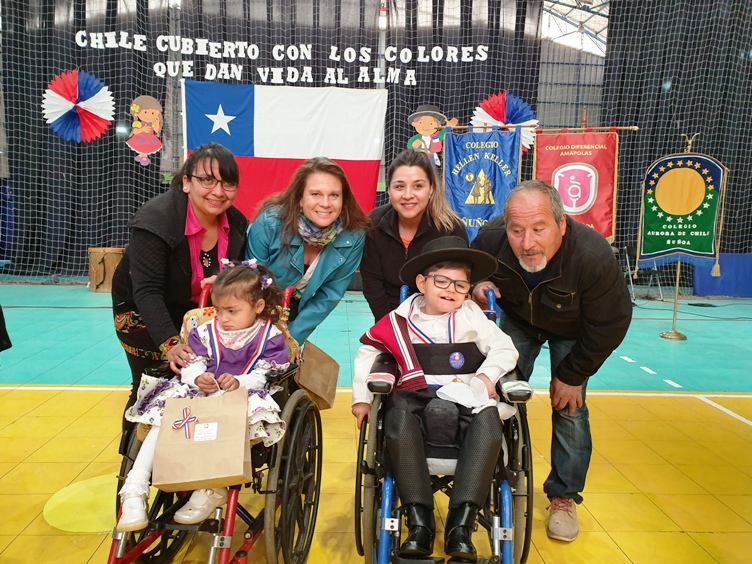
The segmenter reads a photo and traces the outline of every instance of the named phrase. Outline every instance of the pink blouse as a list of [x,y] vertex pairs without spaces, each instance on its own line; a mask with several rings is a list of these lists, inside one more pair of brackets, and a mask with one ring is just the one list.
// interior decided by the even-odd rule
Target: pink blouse
[[[200,258],[201,246],[201,242],[206,229],[199,222],[196,217],[190,201],[189,200],[187,208],[186,224],[184,233],[188,241],[190,253],[190,259],[192,275],[191,278],[191,300],[197,303],[201,289],[200,282],[204,278],[203,269]],[[223,212],[219,217],[218,242],[217,255],[218,259],[227,258],[228,243],[230,228],[226,213]]]

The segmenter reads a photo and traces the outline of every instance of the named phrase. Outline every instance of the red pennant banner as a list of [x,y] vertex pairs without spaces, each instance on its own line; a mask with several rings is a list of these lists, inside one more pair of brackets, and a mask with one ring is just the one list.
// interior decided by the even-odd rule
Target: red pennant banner
[[564,133],[552,135],[540,134],[535,139],[534,178],[549,183],[558,190],[564,203],[565,213],[578,222],[588,225],[598,231],[610,242],[614,242],[615,232],[615,224],[614,220],[616,199],[617,177],[618,134],[614,131],[605,133]]

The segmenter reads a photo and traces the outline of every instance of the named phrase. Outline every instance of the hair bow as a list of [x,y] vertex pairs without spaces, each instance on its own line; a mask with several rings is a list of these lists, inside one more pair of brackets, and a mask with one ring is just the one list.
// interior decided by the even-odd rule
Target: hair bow
[[[244,260],[239,263],[239,266],[245,266],[255,270],[257,269],[257,260],[255,258],[247,260]],[[231,268],[236,266],[235,263],[226,258],[219,259],[223,267],[227,268],[227,267]]]

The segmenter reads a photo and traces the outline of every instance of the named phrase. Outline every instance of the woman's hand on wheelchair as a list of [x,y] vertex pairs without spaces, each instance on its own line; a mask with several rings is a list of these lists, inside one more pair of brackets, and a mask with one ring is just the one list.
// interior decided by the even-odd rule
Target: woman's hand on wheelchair
[[189,365],[195,359],[195,354],[189,345],[185,344],[177,344],[166,352],[166,359],[169,363],[171,368],[175,373],[179,373],[181,369]]
[[214,275],[209,277],[205,278],[200,281],[200,287],[203,289],[207,284],[209,285],[213,285],[218,275]]
[[357,426],[359,430],[362,425],[364,420],[370,420],[371,404],[363,402],[359,402],[352,406],[352,414],[356,417],[357,421]]

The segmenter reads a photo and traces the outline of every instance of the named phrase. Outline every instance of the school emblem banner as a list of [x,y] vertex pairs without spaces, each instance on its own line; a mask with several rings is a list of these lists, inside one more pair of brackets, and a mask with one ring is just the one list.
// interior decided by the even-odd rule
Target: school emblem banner
[[707,155],[695,153],[681,153],[666,156],[654,161],[647,170],[642,187],[642,210],[639,252],[639,259],[655,260],[658,264],[674,262],[680,258],[684,262],[696,263],[700,259],[715,259],[717,252],[717,231],[720,225],[718,214],[722,204],[728,170],[722,163]]
[[536,138],[533,177],[551,184],[561,195],[564,205],[565,213],[575,220],[591,227],[603,235],[609,242],[613,242],[615,237],[615,207],[616,203],[618,136],[617,132],[597,133],[585,133],[540,134]]
[[470,241],[474,239],[479,229],[487,222],[501,213],[508,194],[519,182],[519,164],[521,152],[520,129],[516,127],[514,131],[493,131],[482,133],[455,134],[449,131],[445,138],[445,186],[450,206],[460,217],[465,225]]

